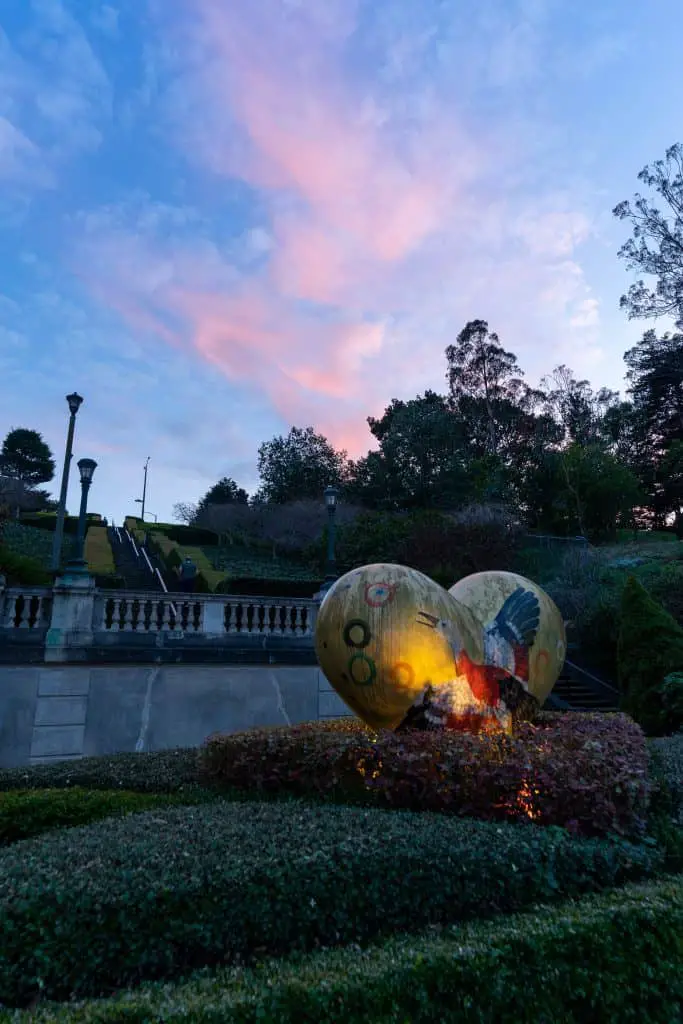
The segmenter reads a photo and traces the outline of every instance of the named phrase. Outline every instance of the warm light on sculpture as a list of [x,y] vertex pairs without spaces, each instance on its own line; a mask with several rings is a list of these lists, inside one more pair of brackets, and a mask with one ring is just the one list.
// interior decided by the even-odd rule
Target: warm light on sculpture
[[522,577],[507,573],[480,573],[461,581],[449,592],[418,571],[397,565],[375,564],[356,569],[337,580],[327,593],[318,612],[315,643],[319,663],[326,677],[348,706],[372,728],[446,728],[476,731],[511,728],[511,713],[521,693],[530,693],[542,704],[559,675],[565,652],[564,626],[559,611],[541,588]]

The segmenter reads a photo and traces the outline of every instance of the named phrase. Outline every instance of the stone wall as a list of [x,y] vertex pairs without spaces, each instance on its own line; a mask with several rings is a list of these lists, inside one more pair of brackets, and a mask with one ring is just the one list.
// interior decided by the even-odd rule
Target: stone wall
[[256,726],[281,725],[352,714],[330,687],[317,665],[155,665],[80,665],[58,666],[34,665],[0,666],[0,768],[15,767],[56,760],[129,751],[146,751],[200,745],[209,734],[218,731],[234,732]]

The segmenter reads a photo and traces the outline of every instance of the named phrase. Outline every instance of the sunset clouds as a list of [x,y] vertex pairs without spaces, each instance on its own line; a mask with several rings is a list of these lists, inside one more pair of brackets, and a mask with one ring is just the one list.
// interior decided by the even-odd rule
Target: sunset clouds
[[[532,383],[562,361],[601,384],[620,387],[622,354],[638,333],[618,312],[618,298],[629,282],[615,255],[623,233],[609,216],[613,204],[636,189],[636,173],[677,137],[675,100],[667,101],[666,61],[646,75],[637,54],[667,47],[673,19],[683,28],[683,13],[673,1],[647,23],[612,0],[595,12],[558,0],[510,0],[509,4],[350,0],[184,0],[79,4],[59,0],[11,0],[9,16],[0,11],[0,217],[10,255],[6,300],[20,311],[0,304],[1,339],[19,335],[34,355],[34,376],[13,355],[17,386],[59,407],[63,389],[88,384],[90,404],[102,407],[102,423],[91,442],[110,445],[109,472],[122,474],[153,446],[164,515],[173,501],[198,495],[177,492],[177,472],[189,472],[195,491],[226,472],[253,488],[256,447],[274,433],[311,424],[357,456],[371,443],[365,419],[394,398],[444,386],[444,349],[468,319],[484,317],[518,356]],[[74,370],[49,371],[51,352],[61,344],[77,355]],[[629,130],[629,117],[649,97],[658,104],[639,134]],[[61,296],[54,308],[21,316],[37,292]],[[114,414],[113,391],[138,424],[133,440]],[[22,406],[9,397],[6,416],[13,421]],[[64,311],[66,301],[81,317],[77,327]]]

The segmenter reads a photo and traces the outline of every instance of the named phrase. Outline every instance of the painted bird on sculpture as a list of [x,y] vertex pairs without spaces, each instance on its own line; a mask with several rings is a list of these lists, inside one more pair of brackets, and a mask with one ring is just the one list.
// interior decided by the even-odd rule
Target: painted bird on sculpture
[[[532,591],[519,587],[505,601],[495,618],[483,627],[484,655],[481,664],[472,660],[463,646],[456,623],[423,611],[418,614],[417,622],[441,633],[447,641],[453,654],[457,680],[466,680],[472,695],[472,708],[465,713],[468,728],[472,728],[472,719],[478,715],[486,719],[486,708],[489,716],[496,715],[502,719],[507,710],[503,705],[501,689],[506,680],[515,681],[524,691],[528,691],[529,671],[529,651],[535,641],[540,621],[540,605],[537,597]],[[425,728],[435,728],[438,724],[454,728],[463,715],[453,710],[453,703],[462,691],[462,683],[452,680],[429,688],[409,711],[404,724],[419,726],[421,718]]]

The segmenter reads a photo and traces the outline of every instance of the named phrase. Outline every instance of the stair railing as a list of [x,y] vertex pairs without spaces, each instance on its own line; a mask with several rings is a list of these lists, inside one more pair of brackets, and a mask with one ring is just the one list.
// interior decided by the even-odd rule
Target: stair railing
[[139,551],[133,537],[126,528],[126,534],[132,545],[135,555],[135,557],[139,559]]
[[144,548],[140,548],[141,551],[148,568],[151,574],[154,575],[154,568],[152,565],[146,550]]
[[618,688],[577,665],[573,661],[565,660],[565,667],[576,681],[584,681],[593,692],[598,691],[607,691],[607,694],[619,698],[620,692]]
[[[168,595],[169,592],[165,582],[158,568],[154,568],[152,572],[156,575],[164,593],[164,594]],[[175,604],[173,602],[169,602],[169,606],[173,614],[175,620],[178,621],[178,616]]]
[[[145,549],[143,548],[138,549],[134,539],[126,527],[124,527],[124,532],[130,541],[136,556],[139,560],[141,553],[150,572],[156,576],[163,590],[164,594],[168,595],[169,592],[165,582],[158,568],[152,566],[151,562]],[[177,623],[178,620],[177,608],[174,602],[169,602],[169,606]]]

